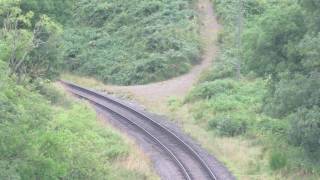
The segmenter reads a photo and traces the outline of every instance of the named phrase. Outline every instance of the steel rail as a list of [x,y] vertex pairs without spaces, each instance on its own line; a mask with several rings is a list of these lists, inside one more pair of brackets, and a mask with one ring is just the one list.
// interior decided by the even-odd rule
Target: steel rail
[[[208,173],[211,179],[215,180],[219,179],[216,176],[207,164],[203,159],[192,147],[179,137],[171,130],[166,127],[155,121],[151,118],[143,113],[136,110],[128,106],[123,103],[106,96],[106,95],[100,93],[90,89],[84,88],[80,86],[73,83],[62,80],[59,81],[66,85],[75,88],[81,91],[84,91],[92,95],[100,97],[108,101],[121,107],[122,108],[127,110],[143,118],[148,120],[158,127],[167,132],[177,140],[184,146],[186,147],[188,151],[192,153],[192,154],[200,163],[206,170]],[[94,102],[94,103],[107,109],[118,115],[122,118],[126,119],[132,123],[140,129],[143,129],[143,131],[148,132],[148,136],[152,136],[152,139],[156,139],[158,144],[161,143],[160,145],[164,147],[167,152],[171,152],[170,155],[178,164],[180,168],[182,168],[185,173],[186,173],[185,176],[187,179],[191,179],[191,177],[184,166],[172,152],[155,137],[146,130],[134,122],[125,117],[118,113],[103,105],[96,102]],[[86,99],[92,102],[94,101],[89,99],[85,97],[84,98]],[[82,97],[84,96],[79,95]]]

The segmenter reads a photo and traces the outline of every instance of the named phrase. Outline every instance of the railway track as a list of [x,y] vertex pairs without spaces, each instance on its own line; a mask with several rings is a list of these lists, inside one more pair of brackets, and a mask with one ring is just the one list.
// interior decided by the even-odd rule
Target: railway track
[[87,100],[93,104],[119,117],[121,120],[125,121],[135,127],[148,138],[154,142],[161,150],[165,152],[168,157],[172,160],[179,169],[181,174],[185,179],[190,180],[202,180],[206,179],[217,180],[217,178],[213,171],[202,157],[187,143],[177,135],[171,130],[154,120],[150,117],[143,113],[113,98],[107,96],[98,92],[80,86],[66,81],[61,81],[68,89],[72,93],[82,98]]

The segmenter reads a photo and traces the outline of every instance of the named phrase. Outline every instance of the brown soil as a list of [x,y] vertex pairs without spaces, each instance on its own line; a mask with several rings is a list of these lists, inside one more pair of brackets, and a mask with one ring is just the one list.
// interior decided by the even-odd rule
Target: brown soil
[[193,69],[188,73],[184,75],[168,80],[160,82],[145,85],[125,86],[116,86],[110,85],[106,87],[107,91],[130,93],[136,98],[143,102],[144,105],[148,106],[149,103],[156,104],[163,104],[167,101],[170,96],[181,97],[185,96],[187,93],[197,81],[199,78],[201,73],[206,70],[211,66],[213,60],[217,53],[217,48],[215,44],[216,38],[220,27],[214,14],[212,6],[212,2],[209,0],[199,0],[197,8],[199,12],[200,18],[202,24],[200,28],[203,45],[203,52],[202,59],[201,63],[193,67]]

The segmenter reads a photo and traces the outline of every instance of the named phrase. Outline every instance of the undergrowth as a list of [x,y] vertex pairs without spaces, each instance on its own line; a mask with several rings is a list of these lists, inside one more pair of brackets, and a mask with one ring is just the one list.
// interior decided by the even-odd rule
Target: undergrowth
[[193,0],[157,0],[153,1],[145,0],[134,0],[129,2],[122,0],[110,0],[104,3],[98,2],[95,0],[82,0],[75,3],[74,16],[74,21],[72,26],[66,26],[64,37],[64,57],[68,70],[76,74],[92,76],[106,83],[121,84],[127,85],[132,84],[141,84],[151,82],[164,80],[187,72],[190,68],[192,64],[198,63],[200,54],[200,49],[198,23],[197,15],[193,9]]
[[125,158],[132,152],[129,147],[124,141],[119,134],[110,129],[103,126],[97,120],[95,112],[91,107],[80,102],[75,102],[69,99],[61,92],[48,84],[36,83],[24,86],[18,85],[9,77],[4,69],[5,65],[0,63],[0,107],[0,179],[106,179],[144,179],[148,177],[143,172],[132,170],[119,166],[114,166],[119,158]]
[[[209,132],[213,132],[213,134],[222,137],[229,137],[237,139],[240,136],[255,142],[252,146],[257,145],[263,147],[262,155],[257,157],[263,159],[256,159],[256,169],[252,171],[248,169],[248,173],[258,175],[267,168],[262,166],[266,166],[272,174],[280,178],[291,177],[290,174],[297,171],[303,178],[312,179],[319,177],[319,169],[315,162],[306,155],[302,149],[294,146],[287,141],[289,127],[287,119],[278,119],[272,118],[264,114],[262,110],[264,97],[267,93],[267,84],[265,80],[257,78],[245,77],[240,80],[235,79],[231,76],[220,78],[212,78],[212,75],[207,78],[203,77],[202,81],[192,90],[184,100],[182,105],[174,101],[170,102],[170,106],[174,106],[173,111],[184,104],[188,106],[195,123]],[[221,72],[219,70],[215,76],[220,76]],[[215,74],[213,70],[209,74]],[[269,163],[264,164],[264,160]]]
[[[301,108],[297,108],[302,102],[312,104],[317,104],[318,82],[313,81],[318,77],[308,80],[298,75],[293,78],[294,82],[287,80],[282,80],[275,86],[271,86],[274,82],[271,78],[259,76],[255,71],[251,72],[246,65],[246,59],[243,59],[242,66],[242,77],[236,78],[235,70],[236,58],[236,48],[234,44],[235,34],[235,29],[234,21],[237,4],[231,1],[227,1],[215,0],[216,9],[221,21],[225,26],[218,39],[221,51],[218,56],[214,61],[213,67],[201,77],[199,82],[183,101],[184,105],[188,107],[196,125],[200,126],[208,132],[212,132],[212,135],[224,138],[239,139],[246,139],[252,141],[251,148],[262,147],[259,156],[255,157],[252,167],[245,167],[240,171],[254,176],[258,176],[266,171],[273,177],[280,179],[292,178],[292,174],[301,179],[318,179],[320,176],[320,166],[317,140],[319,140],[319,129],[317,125],[319,117],[319,109],[317,106]],[[263,12],[274,5],[263,1],[244,1],[245,14],[244,15],[247,21],[254,21],[253,16],[263,16]],[[281,112],[286,115],[293,109],[299,109],[289,116],[272,116],[269,114]],[[270,94],[272,87],[277,88],[274,92],[275,95]],[[303,101],[303,97],[311,99]],[[263,65],[257,65],[264,70]],[[312,99],[308,97],[315,93]],[[254,47],[250,50],[254,51]],[[170,103],[174,105],[178,103]]]

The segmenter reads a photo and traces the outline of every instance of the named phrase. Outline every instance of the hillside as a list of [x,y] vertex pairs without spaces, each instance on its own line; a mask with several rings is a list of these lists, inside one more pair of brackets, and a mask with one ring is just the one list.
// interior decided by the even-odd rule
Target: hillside
[[192,65],[199,62],[200,52],[198,21],[197,15],[193,9],[193,1],[189,0],[158,0],[154,1],[144,0],[136,0],[128,2],[123,0],[111,0],[101,3],[96,0],[82,0],[74,3],[72,14],[74,20],[66,25],[65,32],[63,36],[64,52],[64,61],[71,72],[81,75],[92,76],[106,83],[121,84],[125,85],[134,84],[140,84],[163,80],[180,75],[187,72]]
[[126,98],[135,106],[165,116],[170,119],[189,137],[224,164],[237,179],[320,179],[320,3],[316,0],[283,0],[279,1],[255,0],[225,1],[221,0],[81,0],[0,0],[0,179],[159,179],[153,167],[154,162],[124,133],[105,123],[92,106],[65,93],[65,89],[57,81],[62,77],[88,87]]

